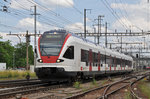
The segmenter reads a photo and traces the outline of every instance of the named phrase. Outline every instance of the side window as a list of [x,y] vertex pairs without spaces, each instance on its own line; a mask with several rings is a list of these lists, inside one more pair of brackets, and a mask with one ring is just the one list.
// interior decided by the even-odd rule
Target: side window
[[81,62],[86,62],[86,66],[88,66],[89,58],[89,51],[81,49]]
[[65,58],[70,59],[74,59],[74,46],[70,46],[66,51],[63,56]]
[[115,65],[115,57],[112,57],[112,67],[116,66]]
[[93,66],[98,66],[98,54],[97,53],[93,53]]
[[101,54],[100,57],[100,63],[102,67],[102,64],[105,64],[105,55]]

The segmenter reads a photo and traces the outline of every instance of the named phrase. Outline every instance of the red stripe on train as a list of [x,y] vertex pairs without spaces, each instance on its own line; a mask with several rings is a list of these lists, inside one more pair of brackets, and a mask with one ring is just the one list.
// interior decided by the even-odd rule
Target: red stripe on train
[[98,66],[98,71],[100,71],[100,66]]
[[101,68],[100,67],[100,52],[98,52],[98,70],[99,72]]
[[65,39],[62,47],[60,51],[59,55],[59,57],[65,44],[68,39],[71,35],[72,34],[68,34]]

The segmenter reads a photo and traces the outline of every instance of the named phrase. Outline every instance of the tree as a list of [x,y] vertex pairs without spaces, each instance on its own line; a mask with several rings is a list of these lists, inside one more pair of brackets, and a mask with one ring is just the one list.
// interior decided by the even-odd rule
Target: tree
[[10,41],[6,41],[4,42],[0,41],[0,62],[3,62],[7,64],[7,68],[10,67],[14,66],[13,65],[13,56],[14,48],[11,44]]
[[[0,41],[0,60],[1,64],[2,62],[7,64],[7,68],[23,67],[26,67],[26,43],[21,43],[20,45],[20,43],[16,45],[15,46],[15,47],[11,45],[10,41],[6,41],[4,42]],[[29,45],[29,64],[33,64],[34,62],[34,56],[33,49],[31,45]]]
[[[26,67],[26,43],[19,43],[21,44],[17,44],[15,47],[15,60],[18,60],[16,61],[15,62],[15,66],[18,67]],[[34,55],[32,46],[30,44],[29,49],[29,64],[33,64],[34,62]]]

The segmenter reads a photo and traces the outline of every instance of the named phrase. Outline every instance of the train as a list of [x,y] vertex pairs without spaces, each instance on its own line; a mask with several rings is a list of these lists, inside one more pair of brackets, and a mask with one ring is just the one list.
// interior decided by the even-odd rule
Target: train
[[90,41],[84,38],[80,37],[73,33],[71,33],[65,30],[51,30],[43,33],[39,38],[37,42],[38,46],[37,45],[36,56],[37,56],[36,63],[35,72],[39,79],[43,80],[45,79],[50,81],[71,80],[78,79],[82,79],[91,77],[104,76],[102,75],[121,73],[128,73],[133,71],[133,59],[132,57],[101,46]]

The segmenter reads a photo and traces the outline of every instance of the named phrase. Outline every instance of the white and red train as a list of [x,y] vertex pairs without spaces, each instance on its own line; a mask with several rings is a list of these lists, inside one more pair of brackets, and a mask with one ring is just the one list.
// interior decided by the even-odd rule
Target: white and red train
[[78,77],[82,78],[86,77],[102,75],[117,73],[124,73],[133,71],[133,67],[132,63],[133,61],[132,57],[111,50],[100,46],[83,38],[81,38],[74,34],[67,32],[64,30],[54,30],[45,32],[44,33],[38,40],[37,55],[37,61],[35,71],[39,79],[48,79],[54,81],[52,80],[70,79]]

